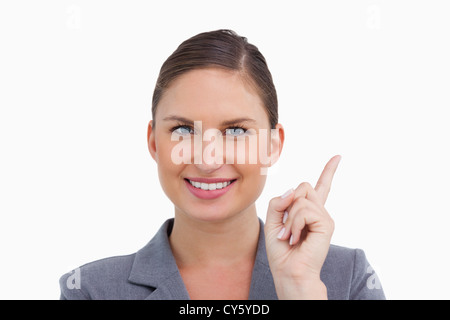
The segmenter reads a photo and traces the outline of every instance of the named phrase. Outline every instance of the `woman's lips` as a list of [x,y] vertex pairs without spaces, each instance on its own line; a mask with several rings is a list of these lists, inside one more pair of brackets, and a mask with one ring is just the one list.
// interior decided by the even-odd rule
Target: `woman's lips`
[[212,190],[202,190],[204,189],[194,187],[189,181],[188,179],[184,179],[186,185],[189,191],[195,196],[201,199],[205,199],[208,200],[215,199],[223,195],[230,190],[233,186],[236,179],[232,180],[230,184],[220,189]]

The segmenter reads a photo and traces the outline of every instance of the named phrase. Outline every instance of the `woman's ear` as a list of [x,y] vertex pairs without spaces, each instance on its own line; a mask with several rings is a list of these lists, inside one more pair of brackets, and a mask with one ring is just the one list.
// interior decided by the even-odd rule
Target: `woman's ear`
[[285,135],[283,126],[279,123],[275,126],[275,129],[271,129],[271,152],[270,157],[271,159],[270,166],[274,165],[278,160],[280,156],[283,147]]
[[153,120],[150,120],[149,124],[148,125],[147,136],[147,140],[148,148],[152,157],[156,162],[157,160],[157,153],[155,139],[155,133],[153,129]]

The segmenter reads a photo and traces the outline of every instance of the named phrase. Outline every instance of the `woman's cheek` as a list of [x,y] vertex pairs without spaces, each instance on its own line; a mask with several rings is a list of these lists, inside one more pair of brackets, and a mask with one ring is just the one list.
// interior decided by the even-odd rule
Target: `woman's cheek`
[[169,141],[165,144],[164,148],[168,148],[163,150],[166,157],[166,161],[169,161],[168,156],[170,153],[170,161],[172,165],[188,164],[193,163],[192,159],[194,148],[193,150],[193,145],[192,140],[189,136],[188,138],[182,137],[184,138],[180,138],[180,141]]
[[173,154],[177,144],[178,143],[170,141],[160,141],[156,146],[158,157],[158,169],[159,179],[162,187],[167,195],[168,188],[173,187],[173,183],[172,183],[174,176],[178,174],[181,169],[181,164],[176,164],[177,158]]
[[227,136],[225,139],[225,143],[226,163],[230,164],[245,165],[250,164],[255,165],[259,163],[258,148],[258,136],[252,128],[247,131],[250,133],[240,136]]

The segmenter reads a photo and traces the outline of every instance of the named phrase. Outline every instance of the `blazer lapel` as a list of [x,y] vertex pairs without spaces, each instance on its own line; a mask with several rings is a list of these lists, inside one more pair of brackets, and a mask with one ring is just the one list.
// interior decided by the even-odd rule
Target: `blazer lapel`
[[[150,242],[143,248],[136,253],[135,259],[128,280],[133,283],[150,287],[155,289],[146,298],[146,300],[188,300],[190,298],[180,274],[171,250],[168,236],[173,225],[173,219],[168,219],[162,226]],[[253,269],[250,289],[249,294],[249,300],[271,300],[278,299],[268,261],[266,252],[264,232],[264,224],[260,218],[260,230],[256,257]]]
[[260,230],[257,251],[254,267],[252,273],[252,277],[249,295],[249,300],[276,300],[278,299],[271,271],[269,265],[267,257],[265,242],[264,229],[264,224],[260,218]]
[[170,247],[168,236],[173,225],[173,219],[168,219],[162,226],[150,242],[143,248],[136,253],[135,259],[128,280],[133,283],[148,286],[154,288],[152,292],[145,300],[179,300],[190,299],[182,279],[177,266]]

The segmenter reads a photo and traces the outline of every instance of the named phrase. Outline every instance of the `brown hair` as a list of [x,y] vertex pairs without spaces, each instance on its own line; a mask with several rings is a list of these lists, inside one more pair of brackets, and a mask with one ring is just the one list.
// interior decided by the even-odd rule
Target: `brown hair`
[[269,70],[265,59],[256,46],[248,43],[247,38],[240,36],[231,30],[222,29],[219,30],[201,33],[186,40],[173,52],[163,64],[158,77],[153,95],[152,104],[152,116],[154,121],[158,104],[161,99],[163,94],[173,80],[179,76],[191,70],[217,66],[240,72],[245,79],[249,80],[253,84],[261,98],[267,112],[271,128],[274,129],[278,121],[278,106],[276,90]]

